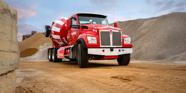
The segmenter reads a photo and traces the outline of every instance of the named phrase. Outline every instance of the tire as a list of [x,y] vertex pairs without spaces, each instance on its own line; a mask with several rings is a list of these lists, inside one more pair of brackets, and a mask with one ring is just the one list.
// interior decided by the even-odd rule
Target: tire
[[120,55],[117,60],[117,61],[119,65],[123,65],[127,66],[130,62],[130,54],[126,54],[124,55]]
[[76,58],[77,54],[77,49],[78,51],[77,46],[78,45],[74,45],[76,46],[71,49],[72,55],[73,56],[69,59],[70,61],[70,63],[76,63],[77,61],[77,56]]
[[48,51],[48,59],[51,63],[52,61],[52,51],[51,50],[53,49],[49,48]]
[[86,68],[88,65],[88,57],[87,48],[81,44],[78,44],[77,47],[78,48],[77,55],[77,61],[80,68]]
[[53,48],[51,49],[52,53],[52,56],[51,57],[53,62],[58,62],[62,61],[62,59],[58,59],[57,56],[57,48]]

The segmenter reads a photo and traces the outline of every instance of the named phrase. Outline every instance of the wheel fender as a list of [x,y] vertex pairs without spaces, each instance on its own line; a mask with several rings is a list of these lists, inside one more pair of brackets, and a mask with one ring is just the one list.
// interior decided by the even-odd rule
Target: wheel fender
[[75,44],[76,45],[80,43],[84,46],[83,47],[87,48],[87,45],[85,41],[87,39],[83,38],[80,38],[80,40],[79,38]]
[[[76,54],[78,49],[77,48],[78,44],[82,44],[82,45],[86,50],[87,48],[86,44],[83,38],[81,38],[77,40],[71,49],[70,53],[70,57],[71,59],[75,59],[77,54]],[[74,51],[74,52],[73,53],[73,51]],[[75,53],[75,54],[74,55],[74,53]]]
[[[87,48],[92,47],[99,47],[99,40],[98,36],[91,34],[83,34],[79,36],[77,41],[79,44],[79,41],[83,43]],[[88,41],[87,36],[93,36],[97,38],[97,43],[95,44],[89,44]]]
[[[92,45],[88,43],[87,36],[93,36],[95,35],[87,34],[81,34],[78,38],[78,42],[81,41],[86,47],[90,47],[91,46],[92,48]],[[96,46],[95,44],[94,46]]]

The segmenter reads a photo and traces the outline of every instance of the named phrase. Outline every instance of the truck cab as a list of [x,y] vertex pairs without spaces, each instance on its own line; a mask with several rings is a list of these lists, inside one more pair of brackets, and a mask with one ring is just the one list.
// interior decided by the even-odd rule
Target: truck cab
[[[83,13],[77,13],[69,18],[65,21],[63,22],[64,28],[63,30],[60,30],[60,34],[59,34],[61,39],[67,43],[63,45],[57,44],[59,45],[53,44],[53,47],[49,49],[48,56],[49,60],[54,61],[58,60],[58,61],[63,59],[66,58],[70,59],[72,61],[78,62],[79,66],[83,68],[88,66],[88,61],[90,60],[94,60],[117,59],[118,64],[121,65],[128,65],[130,61],[130,56],[132,52],[132,46],[131,39],[128,35],[122,34],[123,30],[119,28],[118,27],[117,23],[114,23],[114,26],[110,26],[107,19],[107,16],[99,14]],[[48,35],[51,37],[52,41],[53,41],[52,35]],[[50,30],[48,27],[47,31],[51,31],[51,27]],[[62,33],[67,33],[65,34]]]

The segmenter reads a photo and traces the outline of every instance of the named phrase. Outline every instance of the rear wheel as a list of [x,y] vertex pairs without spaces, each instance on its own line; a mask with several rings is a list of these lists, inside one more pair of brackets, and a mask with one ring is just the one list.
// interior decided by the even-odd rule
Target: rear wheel
[[117,60],[118,64],[121,65],[128,65],[130,61],[130,54],[126,54],[124,55],[120,55]]
[[51,63],[52,61],[52,49],[50,47],[48,50],[48,59]]
[[58,62],[62,61],[62,59],[58,59],[57,56],[57,48],[52,48],[51,51],[52,51],[52,55],[51,58],[53,62]]
[[88,57],[87,48],[81,44],[78,44],[77,47],[78,47],[77,54],[77,58],[78,64],[80,68],[86,68],[88,65]]

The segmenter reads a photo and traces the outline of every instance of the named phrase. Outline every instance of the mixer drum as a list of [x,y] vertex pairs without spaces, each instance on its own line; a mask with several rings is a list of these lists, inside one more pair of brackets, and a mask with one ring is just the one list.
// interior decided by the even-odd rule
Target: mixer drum
[[53,41],[58,44],[63,46],[68,44],[67,37],[68,31],[67,26],[67,22],[65,18],[60,18],[62,19],[56,20],[52,23],[51,30],[51,36]]

